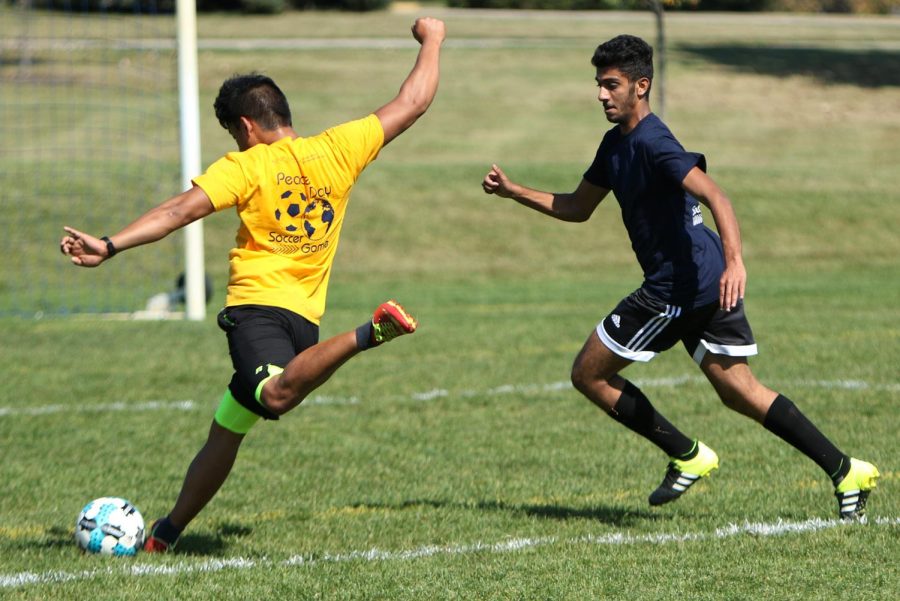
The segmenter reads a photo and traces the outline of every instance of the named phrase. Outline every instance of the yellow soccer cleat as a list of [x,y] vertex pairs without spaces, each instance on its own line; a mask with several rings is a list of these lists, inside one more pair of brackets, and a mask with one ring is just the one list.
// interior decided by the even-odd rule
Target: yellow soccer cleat
[[657,489],[652,492],[648,500],[651,505],[656,506],[671,502],[677,499],[701,478],[708,476],[712,471],[718,468],[719,459],[716,453],[702,442],[697,441],[698,452],[694,458],[687,460],[671,459],[664,479]]
[[838,501],[840,518],[844,520],[857,520],[864,523],[866,520],[865,516],[866,504],[869,492],[877,487],[877,480],[880,475],[876,467],[872,464],[855,458],[850,458],[851,466],[847,474],[835,488],[835,495]]

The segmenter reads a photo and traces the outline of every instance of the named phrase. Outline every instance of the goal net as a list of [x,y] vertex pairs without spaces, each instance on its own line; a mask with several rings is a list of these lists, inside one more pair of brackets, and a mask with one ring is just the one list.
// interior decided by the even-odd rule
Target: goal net
[[0,258],[0,315],[32,316],[80,313],[132,313],[145,309],[151,297],[173,290],[184,265],[181,233],[93,269],[75,268],[58,250],[63,224],[99,236],[118,231],[150,207],[180,191],[176,31],[173,1],[166,6],[151,0],[15,0],[11,5],[0,1],[0,179]]

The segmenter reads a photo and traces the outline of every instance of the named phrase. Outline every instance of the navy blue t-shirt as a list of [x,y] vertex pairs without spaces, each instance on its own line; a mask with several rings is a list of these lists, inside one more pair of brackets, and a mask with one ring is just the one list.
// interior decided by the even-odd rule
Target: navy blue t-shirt
[[719,236],[704,225],[699,202],[682,188],[681,184],[688,172],[696,166],[706,171],[705,156],[685,151],[666,125],[655,114],[649,114],[628,135],[622,135],[618,125],[606,133],[584,178],[591,184],[613,191],[621,209],[622,217],[635,253],[644,273],[643,289],[666,303],[684,307],[700,307],[717,301],[719,296],[719,280],[724,268],[724,254]]

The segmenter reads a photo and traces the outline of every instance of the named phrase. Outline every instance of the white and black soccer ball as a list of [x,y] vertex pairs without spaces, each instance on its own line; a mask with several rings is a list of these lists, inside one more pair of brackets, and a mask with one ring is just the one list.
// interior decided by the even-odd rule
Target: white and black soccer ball
[[78,515],[75,526],[75,541],[82,550],[91,553],[118,556],[134,556],[141,548],[144,538],[144,520],[137,508],[127,500],[116,497],[103,497],[94,500],[87,504]]

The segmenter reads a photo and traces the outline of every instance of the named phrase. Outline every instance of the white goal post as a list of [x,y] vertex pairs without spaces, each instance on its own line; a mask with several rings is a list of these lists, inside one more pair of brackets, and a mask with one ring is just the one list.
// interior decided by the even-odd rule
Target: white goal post
[[[178,84],[180,123],[180,135],[182,187],[185,191],[192,186],[191,179],[201,173],[197,47],[196,0],[177,0]],[[204,269],[204,244],[202,219],[185,227],[185,314],[188,320],[203,320],[205,316],[206,297]]]

